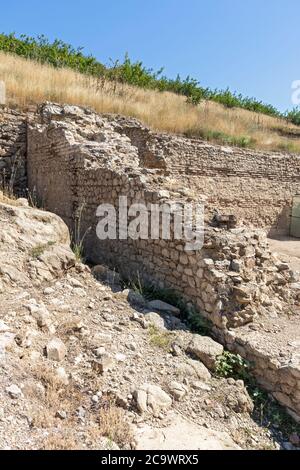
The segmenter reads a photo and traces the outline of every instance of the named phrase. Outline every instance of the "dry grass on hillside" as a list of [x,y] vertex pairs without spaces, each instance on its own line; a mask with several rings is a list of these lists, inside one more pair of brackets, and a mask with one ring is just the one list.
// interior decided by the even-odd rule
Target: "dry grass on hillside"
[[[42,450],[77,450],[82,448],[82,436],[73,432],[78,424],[77,411],[80,407],[89,408],[89,399],[80,392],[72,381],[68,384],[63,383],[52,369],[45,367],[36,367],[30,370],[35,378],[41,382],[45,390],[44,394],[35,386],[27,386],[26,393],[31,399],[33,406],[31,412],[32,421],[31,425],[32,429],[41,429],[48,430],[42,445]],[[121,448],[127,448],[133,442],[134,436],[124,410],[116,406],[113,399],[103,394],[99,409],[95,408],[90,411],[89,420],[85,427],[84,439],[99,446],[105,442],[101,438],[107,438],[107,445],[117,445]],[[98,385],[98,377],[90,375],[90,383],[91,387]],[[64,411],[63,420],[58,413]]]
[[16,204],[16,200],[14,196],[11,194],[4,192],[0,189],[0,203],[14,205]]
[[[89,106],[100,112],[110,112],[137,117],[152,128],[156,130],[174,133],[184,133],[191,136],[206,138],[210,140],[221,141],[228,139],[228,143],[250,146],[270,150],[284,150],[292,152],[300,152],[300,127],[289,125],[283,120],[239,109],[227,109],[222,106],[212,102],[205,102],[196,107],[186,103],[185,98],[168,92],[161,93],[95,79],[75,72],[68,69],[57,69],[0,52],[0,80],[5,81],[8,95],[8,104],[22,106],[39,103],[46,100],[65,103]],[[287,136],[292,132],[292,138]]]

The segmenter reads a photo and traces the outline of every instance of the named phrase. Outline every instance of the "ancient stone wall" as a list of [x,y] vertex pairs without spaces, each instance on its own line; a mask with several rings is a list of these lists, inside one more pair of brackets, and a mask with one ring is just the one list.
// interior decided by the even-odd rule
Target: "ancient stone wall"
[[251,364],[258,384],[273,395],[275,399],[285,407],[290,415],[298,422],[300,422],[300,374],[299,351],[299,322],[287,321],[282,318],[278,318],[263,329],[257,327],[257,325],[252,325],[230,331],[226,330],[215,329],[216,336],[229,350],[239,354]]
[[[137,128],[136,120],[129,120],[127,124],[119,118],[99,116],[80,108],[46,105],[41,110],[41,124],[30,124],[28,132],[28,180],[30,192],[34,192],[44,207],[60,215],[67,223],[77,244],[83,240],[87,257],[94,263],[104,263],[133,279],[139,276],[142,280],[153,283],[162,288],[172,288],[182,295],[212,322],[217,336],[232,349],[253,360],[255,376],[266,381],[266,388],[271,390],[280,402],[299,415],[300,411],[296,396],[299,392],[299,363],[285,369],[281,378],[282,363],[275,358],[282,357],[280,351],[273,352],[262,359],[255,347],[230,333],[231,328],[245,328],[269,316],[288,315],[299,307],[300,288],[296,274],[291,271],[288,265],[273,257],[268,248],[265,233],[244,227],[228,230],[207,226],[203,250],[185,251],[186,240],[157,240],[151,239],[99,240],[96,233],[97,220],[96,213],[98,205],[105,203],[118,207],[120,195],[127,196],[128,205],[141,202],[149,204],[160,202],[171,204],[200,199],[194,192],[180,186],[178,178],[176,187],[172,187],[171,167],[168,144],[164,153],[161,139],[159,150],[153,137],[147,138],[149,131]],[[295,160],[294,169],[288,170],[287,177],[294,181],[297,173],[297,157],[289,157]],[[224,162],[219,165],[219,172],[227,173],[223,168]],[[261,180],[267,167],[261,169]],[[279,166],[284,172],[284,166],[281,159]],[[181,151],[177,148],[176,159]],[[172,138],[162,137],[170,142]]]
[[165,176],[165,186],[172,189],[184,186],[190,188],[191,193],[203,194],[207,197],[206,212],[208,218],[212,216],[215,210],[227,214],[234,214],[240,222],[267,230],[271,234],[288,234],[290,229],[290,216],[293,197],[300,192],[300,156],[296,155],[254,151],[255,150],[225,147],[187,138],[162,134],[156,134],[143,127],[137,120],[111,117],[119,126],[118,131],[129,136],[133,144],[138,147],[141,159],[145,167],[160,169]]
[[27,119],[27,115],[23,113],[1,106],[0,107],[0,188],[9,191],[14,191],[20,194],[24,193],[27,187],[26,172],[26,165]]
[[151,144],[160,150],[163,144],[166,173],[170,179],[170,186],[175,185],[177,180],[184,181],[185,186],[192,188],[195,192],[204,194],[207,198],[207,212],[210,217],[216,209],[220,213],[233,214],[243,223],[266,229],[271,234],[277,233],[288,234],[290,227],[290,215],[293,197],[300,192],[300,155],[295,155],[268,153],[213,145],[193,140],[176,137],[158,136],[155,144]]

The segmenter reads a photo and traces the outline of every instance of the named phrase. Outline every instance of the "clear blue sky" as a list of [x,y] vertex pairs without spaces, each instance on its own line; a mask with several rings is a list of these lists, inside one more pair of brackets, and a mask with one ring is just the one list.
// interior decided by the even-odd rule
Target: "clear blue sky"
[[48,2],[40,0],[10,0],[0,4],[0,31],[6,33],[13,32],[34,35],[43,33],[51,39],[59,38],[76,46],[84,46],[87,53],[91,53],[104,63],[108,63],[110,57],[114,59],[123,58],[126,50],[132,59],[140,59],[148,66],[157,69],[164,65],[166,75],[174,78],[178,72],[183,76],[190,75],[196,78],[205,86],[224,88],[228,86],[232,89],[273,104],[282,110],[292,107],[291,100],[291,82],[300,78],[299,48],[300,44],[300,0],[104,0],[52,0]]

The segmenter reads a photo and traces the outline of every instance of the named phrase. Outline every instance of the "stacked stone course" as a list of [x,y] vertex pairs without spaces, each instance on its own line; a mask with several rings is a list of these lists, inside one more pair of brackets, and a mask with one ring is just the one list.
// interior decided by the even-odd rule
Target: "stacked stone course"
[[26,177],[26,154],[27,132],[27,114],[13,110],[0,105],[0,184],[2,189],[14,190],[21,195],[25,191],[27,182]]

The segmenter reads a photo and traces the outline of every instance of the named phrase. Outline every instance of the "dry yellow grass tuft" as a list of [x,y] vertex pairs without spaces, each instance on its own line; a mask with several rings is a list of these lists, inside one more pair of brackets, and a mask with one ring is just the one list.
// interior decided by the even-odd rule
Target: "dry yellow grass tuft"
[[172,93],[152,91],[126,85],[109,82],[80,74],[68,69],[57,69],[18,57],[0,52],[0,80],[5,80],[9,105],[23,106],[40,103],[47,100],[62,103],[66,103],[91,107],[98,112],[111,112],[136,117],[155,130],[176,133],[183,133],[190,136],[206,138],[210,140],[245,146],[251,146],[268,150],[278,150],[292,152],[300,152],[300,128],[290,125],[282,119],[274,118],[240,109],[228,109],[214,102],[203,102],[198,107],[186,103],[185,98]]
[[[37,388],[35,381],[26,387],[26,396],[31,398],[32,404],[31,416],[32,420],[31,425],[32,429],[42,429],[47,430],[48,436],[41,443],[41,448],[45,450],[74,450],[83,448],[83,442],[79,435],[74,432],[78,423],[77,410],[81,407],[89,411],[89,420],[85,428],[84,438],[92,447],[105,445],[109,447],[114,444],[126,449],[134,441],[131,427],[128,421],[124,410],[116,406],[115,401],[110,397],[104,394],[101,400],[99,409],[90,407],[90,397],[82,393],[71,380],[68,385],[62,381],[52,368],[42,365],[29,368],[32,375],[45,389]],[[100,389],[99,377],[93,374],[89,378],[90,386],[94,389]],[[65,412],[64,420],[59,417],[58,412]]]
[[112,442],[117,444],[122,447],[123,447],[131,443],[133,439],[132,431],[126,419],[124,409],[119,408],[112,404],[109,404],[109,406],[101,409],[99,413],[99,427],[101,435],[108,438]]
[[81,450],[79,444],[76,439],[75,435],[66,435],[63,433],[57,432],[53,432],[48,436],[47,436],[43,442],[40,450],[47,451],[70,451]]
[[9,195],[1,190],[0,191],[0,203],[14,205],[18,204],[17,203],[16,199],[13,195],[9,194]]

